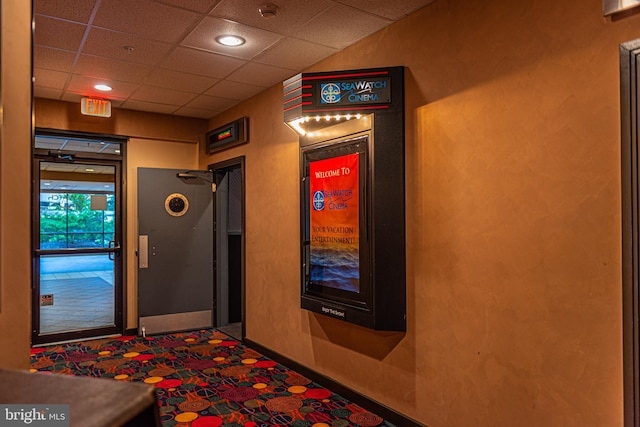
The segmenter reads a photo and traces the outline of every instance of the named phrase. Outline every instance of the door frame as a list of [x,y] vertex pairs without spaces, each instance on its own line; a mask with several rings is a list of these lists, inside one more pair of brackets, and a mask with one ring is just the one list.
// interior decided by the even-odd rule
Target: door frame
[[[207,169],[212,171],[214,182],[216,182],[216,173],[239,168],[241,180],[241,194],[240,198],[241,202],[241,339],[244,340],[246,335],[246,238],[245,221],[246,217],[245,196],[245,155],[219,162],[213,163],[208,165]],[[217,243],[217,227],[216,220],[217,208],[216,197],[214,197],[213,204],[213,213],[214,227],[213,246],[214,279],[213,283],[214,305],[213,317],[214,323],[214,327],[217,326],[217,316],[218,312],[217,303],[217,273],[218,269],[217,262],[218,256]]]
[[640,76],[640,39],[620,44],[621,159],[622,239],[622,291],[623,355],[623,414],[625,427],[640,427],[640,312],[639,308],[640,302],[640,235],[639,138],[640,110],[639,106],[640,94],[637,83]]
[[[32,184],[31,188],[32,196],[32,255],[32,295],[31,299],[32,311],[31,339],[32,345],[36,345],[62,341],[67,341],[107,335],[118,335],[123,334],[126,323],[126,256],[127,252],[126,237],[126,167],[125,158],[127,138],[122,136],[85,133],[70,131],[59,131],[47,129],[36,129],[33,135],[49,135],[61,137],[95,139],[105,139],[120,143],[121,155],[71,152],[60,151],[54,154],[73,154],[73,162],[113,166],[115,169],[114,184],[119,191],[115,191],[115,209],[117,221],[114,235],[119,241],[119,254],[117,263],[120,268],[114,268],[114,326],[40,335],[40,307],[39,300],[40,288],[39,284],[40,268],[38,260],[40,255],[39,244],[40,211],[39,207],[40,189],[40,162],[44,161],[55,162],[59,160],[57,156],[45,149],[32,148]],[[46,254],[55,254],[53,250]]]

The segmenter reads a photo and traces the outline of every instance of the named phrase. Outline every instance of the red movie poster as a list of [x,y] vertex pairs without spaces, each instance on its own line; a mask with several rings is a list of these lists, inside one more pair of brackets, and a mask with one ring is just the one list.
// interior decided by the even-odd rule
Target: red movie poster
[[310,267],[311,283],[352,292],[359,292],[359,213],[359,154],[356,153],[312,162],[310,164]]

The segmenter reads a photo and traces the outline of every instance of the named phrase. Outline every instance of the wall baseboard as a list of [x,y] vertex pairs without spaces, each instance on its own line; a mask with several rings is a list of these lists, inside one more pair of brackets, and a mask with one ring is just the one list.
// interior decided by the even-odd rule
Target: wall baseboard
[[407,427],[426,427],[426,426],[391,409],[343,385],[332,379],[312,370],[307,367],[265,347],[255,342],[245,338],[243,342],[246,346],[255,350],[275,361],[299,373],[317,383],[344,397],[365,409],[380,416],[398,426]]
[[128,328],[130,329],[125,329],[124,334],[126,336],[134,336],[138,335],[138,329],[136,328]]

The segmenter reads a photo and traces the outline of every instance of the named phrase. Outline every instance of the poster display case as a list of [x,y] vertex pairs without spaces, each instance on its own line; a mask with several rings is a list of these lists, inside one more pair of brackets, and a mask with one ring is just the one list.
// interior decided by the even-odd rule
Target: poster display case
[[299,133],[300,155],[301,205],[301,308],[376,330],[406,331],[405,193],[404,150],[403,67],[394,67],[389,69],[357,70],[326,73],[301,74],[284,83],[285,121]]

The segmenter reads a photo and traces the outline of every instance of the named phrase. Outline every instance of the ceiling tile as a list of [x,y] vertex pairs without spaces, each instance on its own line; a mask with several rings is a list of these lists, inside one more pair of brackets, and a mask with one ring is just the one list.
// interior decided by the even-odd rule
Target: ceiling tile
[[246,61],[217,54],[183,47],[178,47],[160,65],[164,68],[180,71],[188,70],[190,73],[215,78],[222,78],[246,63]]
[[232,99],[239,100],[247,99],[265,90],[265,87],[225,80],[217,84],[213,87],[205,92],[206,95],[215,96]]
[[146,65],[127,62],[111,59],[87,55],[81,55],[75,68],[75,72],[86,76],[90,76],[109,81],[118,81],[136,83],[140,83],[146,75],[150,74],[152,67]]
[[164,104],[160,104],[147,102],[134,100],[128,100],[122,104],[122,108],[126,109],[149,112],[165,114],[171,114],[177,110],[175,106],[171,105]]
[[395,0],[339,0],[340,3],[392,20],[397,20],[402,18],[433,2],[434,0]]
[[34,86],[39,87],[45,87],[49,88],[58,89],[64,88],[69,75],[65,72],[42,69],[38,68],[34,68]]
[[[135,35],[129,34],[97,28],[92,28],[90,31],[82,51],[83,53],[98,56],[102,56],[131,62],[154,65],[161,61],[169,52],[174,46],[167,43],[146,39]],[[132,49],[125,48],[130,46]]]
[[80,46],[86,29],[85,25],[70,22],[37,15],[35,18],[35,26],[36,30],[34,34],[34,44],[44,46],[73,51],[77,50]]
[[60,99],[62,95],[63,91],[60,89],[47,88],[35,86],[34,89],[34,97],[40,98],[51,99]]
[[[216,18],[207,17],[185,38],[181,45],[205,50],[245,59],[250,59],[282,38],[282,35],[251,27],[230,21]],[[233,47],[223,46],[215,41],[215,37],[230,34],[239,36],[245,39],[246,43],[240,46]]]
[[99,98],[112,99],[127,99],[139,86],[131,83],[100,80],[102,82],[110,84],[113,88],[113,90],[108,92],[102,92],[97,90],[93,87],[98,81],[92,77],[87,77],[82,75],[74,74],[69,83],[68,90],[76,93],[80,93],[84,96],[91,96]]
[[[210,15],[220,18],[230,20],[277,33],[289,35],[294,35],[298,27],[308,21],[316,15],[326,10],[335,4],[332,0],[316,0],[312,1],[304,0],[282,0],[274,2],[266,1],[250,1],[222,0],[219,5],[214,8]],[[260,6],[266,3],[278,3],[278,10],[276,16],[272,18],[263,18],[258,10]]]
[[149,0],[103,0],[94,20],[94,25],[105,28],[137,35],[161,41],[175,43],[179,42],[187,31],[192,28],[201,19],[202,15]]
[[342,49],[355,42],[379,30],[392,23],[390,20],[366,13],[360,10],[341,5],[337,5],[317,16],[297,29],[296,33],[296,37],[317,43],[333,47],[338,49]]
[[289,37],[282,40],[262,53],[253,60],[256,62],[298,70],[304,69],[337,52],[337,49]]
[[221,0],[158,0],[159,2],[189,10],[194,11],[200,13],[207,13]]
[[205,110],[196,108],[188,107],[182,107],[174,112],[173,114],[181,116],[201,118],[204,119],[209,119],[223,111],[219,111]]
[[[33,53],[34,57],[35,96],[79,103],[82,95],[101,96],[111,100],[114,107],[124,103],[130,109],[208,118],[312,66],[328,56],[416,10],[429,4],[435,0],[273,0],[279,5],[276,15],[269,20],[259,15],[258,8],[268,1],[254,0],[34,0],[35,28]],[[232,31],[248,40],[242,48],[220,47],[211,40],[216,33]],[[107,95],[93,91],[94,83],[108,83],[115,89]],[[129,53],[124,46],[132,46],[134,50]]]
[[197,96],[197,94],[165,88],[161,88],[150,86],[145,86],[143,85],[129,97],[134,100],[147,102],[169,104],[177,106],[181,106],[186,104]]
[[34,46],[34,67],[67,72],[71,72],[75,58],[75,53],[67,51],[63,51],[58,49],[54,49],[41,46]]
[[86,24],[89,20],[96,1],[97,0],[34,0],[34,13],[51,16]]
[[251,62],[245,65],[230,75],[227,79],[232,81],[251,84],[261,86],[265,88],[270,87],[283,81],[297,73],[291,70],[275,67],[268,65]]
[[194,99],[185,106],[189,107],[196,108],[207,110],[218,111],[223,111],[235,105],[237,105],[239,101],[231,99],[202,95]]
[[219,81],[218,79],[171,70],[157,68],[143,81],[147,85],[161,87],[168,87],[182,91],[196,93],[202,93]]

